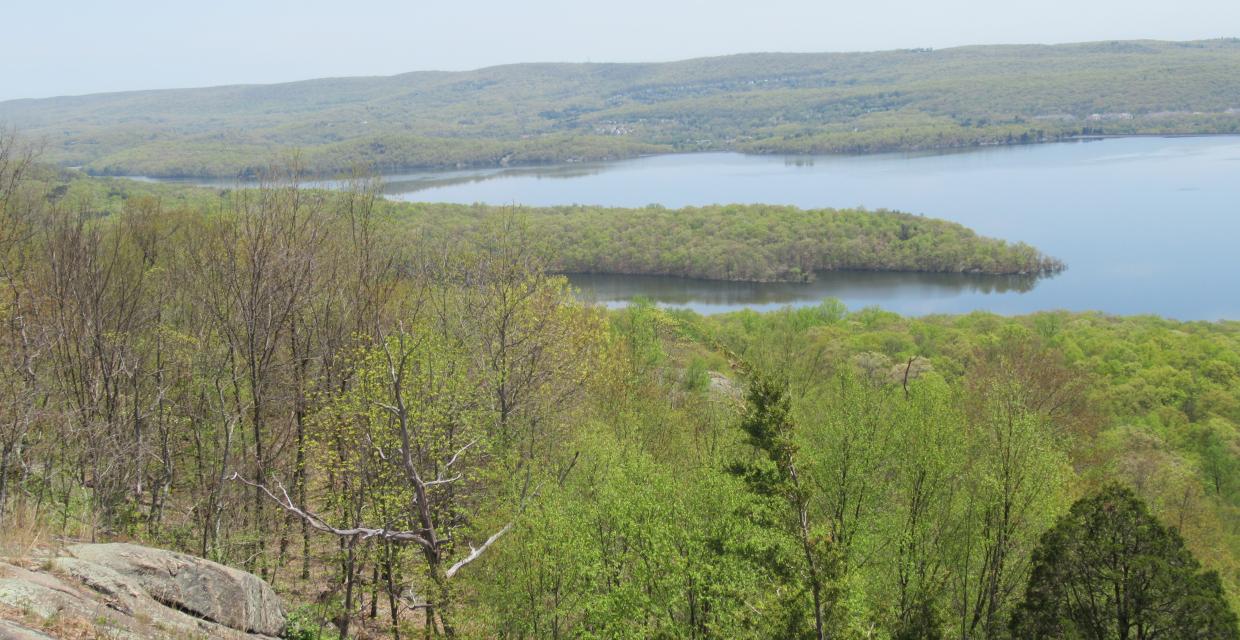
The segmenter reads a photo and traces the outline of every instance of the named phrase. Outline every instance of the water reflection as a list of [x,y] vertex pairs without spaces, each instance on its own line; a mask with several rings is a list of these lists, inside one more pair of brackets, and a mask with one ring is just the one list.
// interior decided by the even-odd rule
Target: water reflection
[[[386,174],[382,176],[382,190],[385,195],[398,196],[413,194],[424,190],[468,185],[506,178],[561,179],[581,178],[599,174],[614,166],[614,162],[581,162],[564,164],[530,165],[515,167],[416,172],[399,174]],[[172,178],[154,178],[147,176],[116,176],[121,178],[142,182],[180,184],[217,188],[248,188],[257,186],[260,181],[254,178],[202,178],[194,177]],[[349,187],[352,183],[349,178],[319,178],[303,182],[306,187],[337,190]]]
[[753,283],[690,279],[673,277],[602,274],[573,274],[568,277],[583,299],[613,307],[623,306],[639,296],[661,305],[691,308],[700,313],[714,313],[747,307],[761,309],[790,305],[797,306],[813,305],[828,297],[838,298],[852,309],[877,303],[887,306],[902,299],[955,301],[963,296],[1030,292],[1040,280],[1033,276],[992,276],[968,274],[903,273],[885,272],[838,271],[819,273],[812,283]]
[[387,195],[403,195],[412,194],[423,190],[479,183],[504,178],[532,177],[538,179],[568,179],[586,177],[601,173],[609,168],[612,164],[599,162],[556,165],[541,165],[510,168],[466,170],[447,172],[434,172],[384,176],[383,192]]

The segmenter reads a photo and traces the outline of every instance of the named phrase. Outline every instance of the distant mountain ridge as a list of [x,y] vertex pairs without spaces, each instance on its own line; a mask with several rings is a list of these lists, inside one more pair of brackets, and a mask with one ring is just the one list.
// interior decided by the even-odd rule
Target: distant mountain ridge
[[602,159],[663,152],[726,150],[763,153],[861,152],[1035,142],[1091,134],[1240,132],[1240,38],[1190,42],[1126,41],[1057,45],[1004,45],[859,53],[757,53],[659,63],[535,63],[507,65],[462,72],[423,71],[383,77],[330,78],[277,84],[125,92],[0,102],[0,121],[45,142],[48,160],[98,173],[227,177],[256,172],[282,150],[298,148],[311,171],[333,174],[361,164],[382,171]]

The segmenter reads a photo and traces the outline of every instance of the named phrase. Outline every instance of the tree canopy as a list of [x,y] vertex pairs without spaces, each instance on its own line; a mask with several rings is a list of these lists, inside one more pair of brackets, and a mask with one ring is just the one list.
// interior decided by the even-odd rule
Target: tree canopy
[[1132,491],[1119,484],[1109,484],[1093,495],[1077,501],[1042,537],[1033,554],[1033,565],[1025,598],[1013,617],[1012,630],[1016,637],[1106,640],[1207,639],[1230,640],[1240,637],[1236,617],[1227,607],[1217,573],[1204,571],[1186,548],[1178,532],[1161,524]]

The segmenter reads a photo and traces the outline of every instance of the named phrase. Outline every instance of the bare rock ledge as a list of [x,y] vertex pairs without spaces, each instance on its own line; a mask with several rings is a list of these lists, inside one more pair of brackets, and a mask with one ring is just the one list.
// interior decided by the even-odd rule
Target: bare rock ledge
[[76,544],[43,564],[38,571],[0,561],[0,640],[93,637],[80,633],[89,629],[106,632],[101,637],[145,640],[159,638],[220,638],[226,640],[246,640],[279,637],[285,624],[284,606],[270,586],[256,576],[217,563],[184,554],[129,544]]

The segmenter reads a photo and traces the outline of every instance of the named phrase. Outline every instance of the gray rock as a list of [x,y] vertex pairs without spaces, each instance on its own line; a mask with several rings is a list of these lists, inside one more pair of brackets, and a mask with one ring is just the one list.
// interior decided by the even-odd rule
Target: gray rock
[[10,621],[0,620],[0,640],[55,640],[53,637],[39,631],[34,630]]
[[11,617],[14,611],[19,613],[16,619],[0,620],[0,640],[38,640],[57,636],[59,628],[92,629],[96,636],[117,640],[193,639],[252,640],[270,639],[281,632],[285,622],[281,603],[269,586],[255,576],[211,562],[182,554],[126,544],[75,545],[66,551],[73,555],[49,558],[37,570],[0,562],[0,617]]
[[128,544],[76,544],[66,550],[79,563],[60,561],[60,567],[97,592],[124,601],[143,591],[161,604],[234,630],[277,637],[284,628],[285,618],[281,601],[269,586],[254,575],[189,555]]
[[128,599],[139,598],[147,595],[140,585],[105,566],[94,564],[74,557],[61,557],[51,560],[50,565],[55,574],[72,578],[83,585],[103,595],[116,599]]
[[31,619],[51,623],[57,620],[109,630],[107,637],[120,639],[142,637],[125,631],[131,621],[107,603],[93,599],[89,592],[54,575],[0,562],[0,604],[24,613],[25,621],[7,621],[7,627],[0,631],[0,639],[55,637],[55,632],[30,623]]
[[708,372],[709,380],[709,384],[708,389],[712,394],[734,400],[740,399],[743,395],[741,389],[729,378],[724,374],[714,371]]
[[55,576],[30,570],[10,564],[0,563],[0,604],[28,613],[39,618],[47,618],[66,612],[72,615],[89,615],[93,607],[88,606],[86,599],[79,589],[64,583]]

